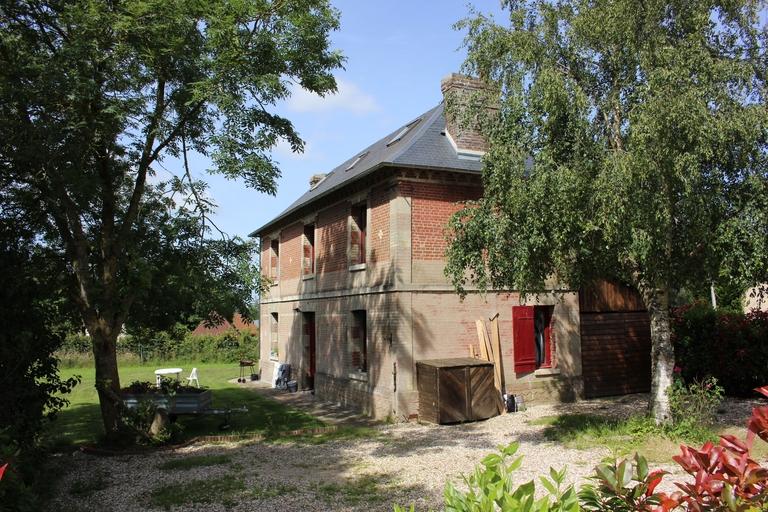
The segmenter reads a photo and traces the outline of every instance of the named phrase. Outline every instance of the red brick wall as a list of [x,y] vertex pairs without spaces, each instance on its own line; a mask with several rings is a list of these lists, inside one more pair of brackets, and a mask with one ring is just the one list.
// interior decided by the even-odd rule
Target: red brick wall
[[389,203],[391,195],[389,191],[381,189],[375,189],[371,191],[369,205],[370,209],[369,248],[368,252],[371,265],[380,262],[388,262],[390,257],[390,210]]
[[302,242],[303,232],[303,223],[294,223],[281,231],[280,237],[281,241],[280,246],[280,280],[298,279],[301,274]]
[[316,228],[316,272],[324,273],[343,270],[348,267],[347,256],[347,225],[350,207],[349,203],[341,203],[321,211],[318,216]]
[[459,201],[478,199],[483,191],[480,187],[452,184],[412,182],[401,182],[400,187],[401,193],[412,198],[411,209],[411,219],[412,259],[417,260],[444,260],[447,244],[445,230],[450,216],[461,208]]

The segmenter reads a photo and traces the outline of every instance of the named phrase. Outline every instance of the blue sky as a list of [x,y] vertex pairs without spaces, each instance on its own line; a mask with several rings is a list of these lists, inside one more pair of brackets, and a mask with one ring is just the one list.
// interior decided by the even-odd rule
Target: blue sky
[[[306,145],[304,154],[292,154],[285,145],[280,145],[272,152],[282,172],[276,197],[266,195],[247,188],[240,181],[229,181],[218,175],[204,175],[209,162],[198,156],[190,162],[193,174],[208,181],[210,195],[219,206],[214,218],[218,226],[229,234],[243,237],[276,216],[305,191],[311,174],[328,172],[366,146],[437,104],[441,100],[440,79],[449,73],[458,71],[466,53],[460,47],[464,34],[454,31],[451,25],[468,14],[467,0],[400,1],[336,0],[333,5],[341,11],[341,29],[332,36],[334,48],[340,49],[347,59],[345,69],[336,74],[339,87],[338,94],[323,99],[300,91],[275,109],[292,121]],[[476,1],[475,6],[482,11],[499,10],[499,0]]]

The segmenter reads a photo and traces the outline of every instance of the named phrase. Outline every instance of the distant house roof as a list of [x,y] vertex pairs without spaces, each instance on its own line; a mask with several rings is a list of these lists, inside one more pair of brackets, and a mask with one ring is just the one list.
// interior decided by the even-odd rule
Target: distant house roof
[[446,124],[443,114],[444,104],[440,104],[407,123],[351,157],[328,173],[318,184],[306,192],[274,219],[249,234],[252,238],[270,229],[293,213],[338,189],[374,172],[382,167],[395,166],[430,169],[439,169],[475,173],[481,173],[481,163],[479,157],[459,154],[445,133]]
[[197,327],[193,330],[192,335],[219,335],[231,330],[235,330],[239,332],[248,332],[256,334],[259,328],[258,321],[254,322],[250,322],[244,319],[239,313],[235,313],[233,317],[233,322],[229,322],[226,318],[222,318],[222,322],[217,325],[206,325],[206,322],[200,322]]

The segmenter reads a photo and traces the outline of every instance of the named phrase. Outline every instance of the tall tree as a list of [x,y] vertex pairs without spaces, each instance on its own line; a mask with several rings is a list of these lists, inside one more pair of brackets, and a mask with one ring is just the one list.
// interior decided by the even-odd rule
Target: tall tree
[[51,247],[59,248],[70,272],[72,297],[93,340],[97,389],[107,438],[116,437],[120,427],[116,339],[135,302],[148,287],[153,261],[140,252],[149,221],[164,221],[148,183],[169,156],[180,158],[172,190],[191,197],[193,206],[169,205],[178,215],[195,215],[210,230],[207,200],[201,196],[203,185],[192,180],[187,163],[187,150],[195,150],[212,158],[212,170],[231,179],[241,178],[249,188],[273,194],[279,170],[266,152],[282,137],[297,152],[303,144],[289,121],[269,110],[290,94],[292,83],[319,94],[331,93],[336,87],[332,72],[343,63],[340,54],[329,49],[329,33],[338,27],[338,14],[326,0],[111,0],[2,0],[0,7],[0,176],[18,204],[46,212],[45,236]]
[[753,280],[766,277],[765,245],[768,234],[766,207],[768,169],[766,165],[768,36],[759,19],[760,1],[724,0],[532,0],[503,2],[510,15],[504,26],[476,12],[457,26],[467,30],[467,71],[487,80],[492,98],[477,97],[448,105],[465,122],[474,122],[486,135],[491,146],[484,159],[484,197],[452,218],[453,243],[449,247],[447,273],[462,293],[469,279],[480,286],[532,291],[544,289],[544,280],[553,276],[573,289],[596,278],[616,278],[637,287],[650,314],[652,346],[652,413],[658,423],[670,419],[666,391],[672,380],[673,358],[668,311],[671,291],[684,287],[701,288],[726,272]]

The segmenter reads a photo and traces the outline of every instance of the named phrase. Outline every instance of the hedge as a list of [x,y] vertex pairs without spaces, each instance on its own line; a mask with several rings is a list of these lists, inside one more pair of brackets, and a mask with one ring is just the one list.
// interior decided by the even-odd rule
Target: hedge
[[768,312],[755,311],[745,314],[740,312],[715,310],[702,302],[674,309],[672,313],[672,327],[676,364],[685,382],[708,377],[715,377],[728,395],[746,397],[754,396],[753,389],[768,383]]

